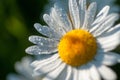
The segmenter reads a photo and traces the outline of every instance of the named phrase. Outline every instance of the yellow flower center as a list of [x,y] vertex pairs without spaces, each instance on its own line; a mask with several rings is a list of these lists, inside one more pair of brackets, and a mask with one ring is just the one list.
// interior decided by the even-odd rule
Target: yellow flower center
[[62,60],[63,61],[68,64],[72,66],[80,66],[87,63],[88,62],[93,59],[96,54],[97,48],[97,46],[96,39],[93,37],[94,36],[85,30],[79,29],[77,30],[72,30],[67,33],[62,37],[58,46],[58,50],[60,57]]

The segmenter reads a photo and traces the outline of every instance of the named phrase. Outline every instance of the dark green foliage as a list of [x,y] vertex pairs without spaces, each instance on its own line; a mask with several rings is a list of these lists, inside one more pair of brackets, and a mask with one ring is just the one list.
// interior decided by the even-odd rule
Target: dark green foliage
[[20,60],[23,56],[28,55],[25,53],[25,49],[29,46],[31,45],[29,41],[28,40],[29,35],[36,34],[38,34],[37,33],[33,27],[33,24],[36,22],[41,22],[39,16],[40,18],[40,15],[43,11],[45,4],[47,4],[47,0],[0,0],[0,80],[5,80],[7,74],[11,72],[15,72],[14,68],[14,64],[15,62]]

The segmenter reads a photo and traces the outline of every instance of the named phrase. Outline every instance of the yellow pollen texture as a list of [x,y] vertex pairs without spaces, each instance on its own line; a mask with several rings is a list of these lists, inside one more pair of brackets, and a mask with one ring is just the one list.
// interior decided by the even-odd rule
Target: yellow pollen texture
[[96,54],[97,48],[96,39],[91,35],[93,34],[91,34],[85,30],[79,29],[77,30],[72,30],[65,34],[61,39],[58,45],[58,50],[60,57],[62,60],[63,61],[69,65],[74,66],[80,66],[84,64],[85,64],[93,59]]

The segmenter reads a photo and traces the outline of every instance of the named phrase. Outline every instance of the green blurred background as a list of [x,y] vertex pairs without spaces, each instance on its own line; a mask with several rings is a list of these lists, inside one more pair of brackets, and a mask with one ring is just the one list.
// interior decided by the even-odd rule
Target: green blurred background
[[[42,13],[44,12],[44,8],[47,3],[48,5],[48,1],[46,0],[0,0],[0,80],[5,80],[7,74],[11,72],[15,72],[14,68],[14,64],[17,60],[18,61],[24,56],[29,55],[25,53],[25,49],[32,44],[28,41],[28,37],[33,34],[38,34],[36,30],[33,28],[33,24],[36,22],[41,22],[39,23],[44,24],[43,20],[42,19]],[[119,77],[120,75],[120,64],[118,64],[112,67],[118,75]],[[120,53],[120,48],[118,47],[115,51]],[[116,3],[118,5],[120,5],[120,0],[117,0]],[[119,79],[120,80],[120,76]]]

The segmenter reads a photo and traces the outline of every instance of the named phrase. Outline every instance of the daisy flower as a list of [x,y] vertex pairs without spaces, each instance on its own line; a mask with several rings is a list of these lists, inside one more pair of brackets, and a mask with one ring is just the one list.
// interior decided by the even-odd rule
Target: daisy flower
[[38,32],[42,34],[44,36],[38,36],[34,35],[29,37],[29,41],[30,41],[36,45],[30,47],[26,49],[26,52],[33,55],[39,55],[43,58],[39,60],[35,60],[31,65],[32,65],[34,69],[34,73],[36,73],[44,80],[101,80],[102,78],[105,80],[116,80],[117,78],[115,72],[108,67],[120,62],[120,55],[114,52],[110,51],[114,49],[120,44],[120,24],[113,26],[115,22],[118,18],[118,14],[114,13],[108,14],[109,12],[110,7],[106,5],[103,9],[102,8],[98,14],[97,15],[96,11],[97,6],[95,2],[90,3],[88,7],[88,5],[86,5],[86,0],[68,0],[68,4],[66,3],[60,3],[60,1],[57,1],[51,9],[51,10],[50,14],[44,14],[43,17],[44,21],[46,22],[48,26],[39,24],[40,23],[35,23],[34,26]]
[[31,66],[30,65],[31,61],[32,63],[32,58],[27,56],[25,57],[23,57],[21,61],[15,63],[15,68],[18,73],[19,74],[11,73],[7,76],[7,80],[41,80],[37,78],[39,77],[34,78],[36,77],[32,77],[32,75],[33,71]]

